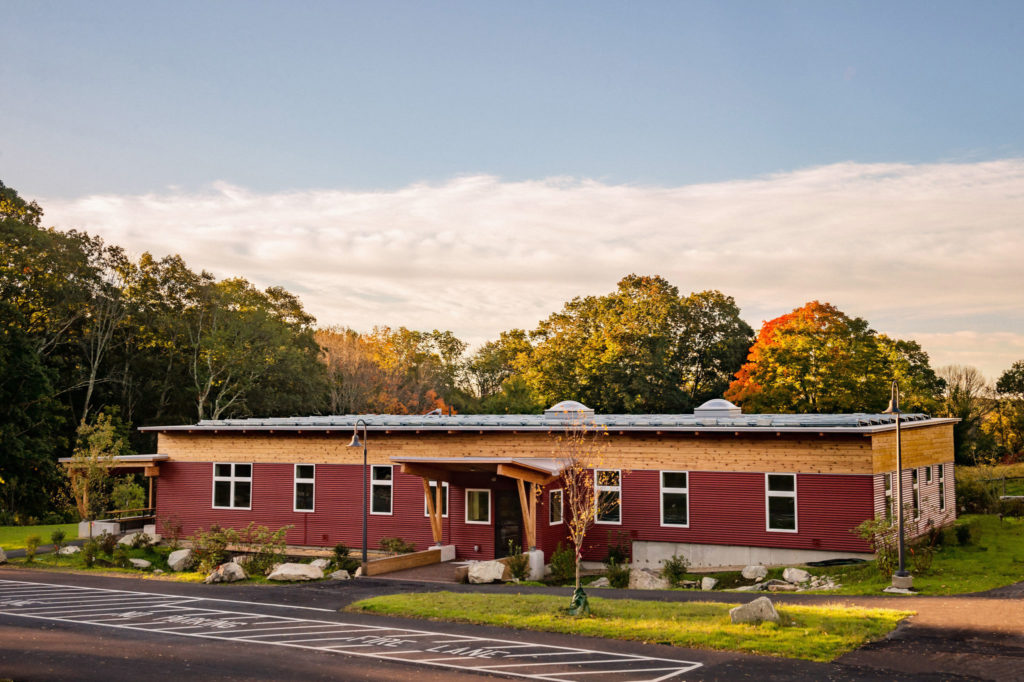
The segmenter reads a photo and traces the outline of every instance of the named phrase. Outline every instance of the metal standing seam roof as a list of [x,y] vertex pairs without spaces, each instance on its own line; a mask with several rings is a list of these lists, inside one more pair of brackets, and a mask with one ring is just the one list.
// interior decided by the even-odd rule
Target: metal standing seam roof
[[[748,414],[726,417],[713,417],[690,414],[598,414],[581,422],[535,414],[521,415],[390,415],[383,414],[205,420],[192,425],[156,426],[141,427],[140,431],[175,432],[216,431],[330,431],[355,429],[358,420],[363,420],[370,431],[562,431],[569,425],[582,423],[589,427],[626,431],[713,432],[819,432],[867,434],[895,429],[896,416],[888,414],[853,413],[849,414]],[[908,428],[945,423],[955,423],[957,419],[928,417],[925,413],[901,414],[902,425]]]

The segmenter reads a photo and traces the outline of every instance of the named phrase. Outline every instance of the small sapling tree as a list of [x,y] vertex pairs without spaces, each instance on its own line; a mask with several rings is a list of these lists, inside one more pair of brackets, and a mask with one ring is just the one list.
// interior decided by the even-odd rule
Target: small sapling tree
[[[79,513],[84,520],[91,522],[105,510],[109,501],[110,473],[115,457],[129,453],[129,446],[109,414],[99,414],[94,424],[82,423],[77,429],[78,440],[70,464],[71,487]],[[90,537],[92,535],[90,522]]]

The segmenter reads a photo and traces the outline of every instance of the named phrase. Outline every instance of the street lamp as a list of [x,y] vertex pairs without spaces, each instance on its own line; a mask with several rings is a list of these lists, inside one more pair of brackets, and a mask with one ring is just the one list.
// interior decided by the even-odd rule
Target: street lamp
[[898,555],[898,568],[893,577],[893,587],[909,589],[912,584],[912,578],[909,572],[905,570],[904,553],[903,477],[901,442],[901,411],[899,405],[899,388],[896,380],[892,380],[890,405],[882,413],[896,415],[896,462],[897,476],[895,492],[898,500],[897,507],[898,543],[897,547]]
[[[362,516],[362,541],[361,574],[363,577],[367,577],[367,524],[368,520],[367,511],[368,510],[367,499],[367,425],[365,421],[360,418],[356,422],[351,440],[347,447],[363,447],[363,458],[362,485],[363,489]],[[361,442],[358,435],[358,427],[361,422],[363,426],[363,438]]]

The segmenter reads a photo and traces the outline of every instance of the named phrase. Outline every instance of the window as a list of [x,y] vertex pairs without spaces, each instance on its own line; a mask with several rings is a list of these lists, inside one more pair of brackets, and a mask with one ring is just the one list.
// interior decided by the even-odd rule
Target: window
[[[449,484],[446,482],[442,482],[442,498],[441,503],[442,517],[448,517],[448,506]],[[436,500],[437,481],[429,481],[430,494],[430,499]],[[424,516],[429,516],[429,508],[425,492],[424,505]]]
[[933,467],[929,466],[925,468],[925,483],[929,485],[932,481],[932,468]]
[[892,523],[894,516],[894,509],[893,505],[894,501],[893,490],[893,473],[885,473],[884,478],[885,506],[885,520],[890,524]]
[[213,508],[251,509],[252,464],[222,463],[214,463],[213,482]]
[[939,463],[937,476],[938,484],[938,507],[941,512],[945,509],[945,492],[944,469],[944,465],[940,464]]
[[466,489],[466,512],[465,516],[466,523],[477,524],[490,524],[490,490],[486,489]]
[[913,518],[916,519],[920,518],[920,499],[919,476],[919,472],[916,468],[911,470],[912,482],[912,498]]
[[767,521],[766,530],[777,532],[797,532],[796,479],[795,474],[774,474],[768,473],[766,477],[766,495]]
[[621,472],[617,470],[595,470],[595,485],[596,523],[621,524]]
[[662,471],[660,475],[661,479],[661,526],[673,526],[688,527],[688,472],[668,471]]
[[388,465],[373,465],[371,469],[371,506],[370,513],[388,515],[392,514],[393,467]]
[[557,525],[563,523],[563,493],[562,489],[558,489],[549,491],[549,525]]
[[293,510],[297,512],[310,512],[314,511],[315,466],[311,464],[296,464],[294,468],[294,502]]

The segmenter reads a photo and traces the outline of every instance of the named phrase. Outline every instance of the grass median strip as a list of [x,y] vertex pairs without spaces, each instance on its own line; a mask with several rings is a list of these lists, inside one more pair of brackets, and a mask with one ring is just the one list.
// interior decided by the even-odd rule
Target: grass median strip
[[434,620],[462,622],[698,648],[736,651],[820,661],[829,661],[870,641],[881,638],[896,627],[899,621],[914,612],[829,605],[808,606],[777,605],[782,623],[731,624],[729,609],[736,605],[708,602],[663,602],[590,598],[592,617],[577,618],[566,615],[567,598],[559,596],[510,594],[506,595],[439,592],[381,596],[353,603],[347,610]]

